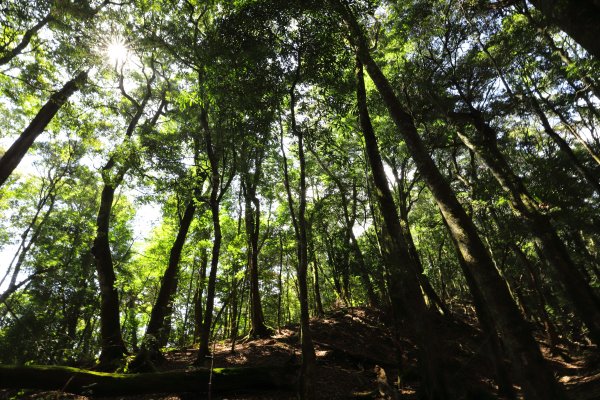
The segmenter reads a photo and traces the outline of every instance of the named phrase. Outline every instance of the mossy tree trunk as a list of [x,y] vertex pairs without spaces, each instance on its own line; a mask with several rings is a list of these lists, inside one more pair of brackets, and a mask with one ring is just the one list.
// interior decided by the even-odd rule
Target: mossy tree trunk
[[[157,393],[200,393],[207,392],[209,379],[211,373],[209,369],[138,374],[127,374],[105,373],[60,366],[20,366],[0,365],[0,388],[51,390],[89,396],[111,396],[134,395]],[[211,393],[226,393],[277,390],[292,391],[297,387],[297,368],[292,366],[286,367],[229,368],[217,368],[212,371]]]

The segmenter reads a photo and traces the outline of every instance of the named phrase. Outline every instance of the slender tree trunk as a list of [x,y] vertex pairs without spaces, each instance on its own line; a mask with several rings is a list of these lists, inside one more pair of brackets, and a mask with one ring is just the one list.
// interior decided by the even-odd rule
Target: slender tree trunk
[[179,347],[183,348],[187,342],[187,338],[189,333],[189,324],[190,310],[192,306],[191,298],[194,296],[192,294],[194,281],[193,276],[193,272],[189,279],[188,287],[186,296],[185,305],[185,311],[180,332],[179,343]]
[[37,33],[41,29],[54,19],[51,14],[51,11],[39,21],[32,27],[27,30],[23,35],[20,42],[16,46],[10,50],[6,52],[7,53],[0,58],[0,66],[4,65],[8,63],[14,58],[20,54],[29,44],[31,40]]
[[193,342],[197,343],[200,336],[203,318],[202,313],[203,308],[202,304],[202,300],[206,276],[208,261],[207,249],[202,249],[200,259],[200,266],[198,284],[194,298],[194,329]]
[[435,291],[430,282],[429,278],[425,275],[423,265],[410,230],[409,217],[409,193],[413,184],[408,185],[408,189],[406,189],[406,166],[402,166],[401,176],[399,176],[397,166],[395,162],[388,162],[392,169],[397,188],[399,203],[399,215],[401,228],[409,249],[411,255],[415,261],[418,272],[419,281],[422,289],[429,301],[440,310],[443,315],[450,316],[450,311]]
[[419,136],[410,114],[404,110],[392,87],[369,53],[369,47],[362,30],[349,8],[338,0],[330,0],[349,27],[352,42],[358,49],[359,58],[364,63],[392,118],[397,126],[418,169],[429,188],[448,224],[451,235],[455,238],[456,244],[474,278],[490,311],[495,317],[494,321],[512,362],[515,374],[520,382],[527,400],[567,399],[563,389],[556,381],[551,370],[543,358],[526,322],[522,318],[505,284],[498,274],[481,240],[473,223],[456,198],[452,190],[437,168]]
[[[211,195],[210,208],[212,216],[213,226],[213,242],[209,275],[207,288],[206,305],[200,335],[199,350],[195,365],[203,365],[207,356],[210,354],[209,343],[213,317],[214,303],[216,288],[216,278],[218,266],[219,254],[221,245],[222,237],[219,215],[219,205],[216,201],[216,196]],[[212,185],[217,184],[216,189],[213,187],[213,191],[218,190],[218,170],[215,174],[213,171]]]
[[231,302],[230,335],[230,339],[232,343],[231,352],[233,353],[235,350],[235,344],[237,339],[238,333],[238,321],[237,317],[238,311],[238,296],[237,283],[235,282],[235,278],[232,279]]
[[[287,160],[283,152],[284,182],[288,199],[288,203],[296,237],[298,260],[297,274],[298,286],[298,296],[300,304],[300,317],[302,362],[300,384],[300,399],[305,400],[312,400],[316,398],[315,387],[315,373],[316,359],[310,326],[310,315],[309,311],[307,278],[308,264],[308,246],[306,212],[306,166],[303,131],[297,127],[295,114],[296,100],[296,86],[300,80],[301,56],[298,50],[296,77],[290,89],[290,109],[291,131],[298,139],[298,153],[300,168],[300,183],[299,204],[297,214],[295,208],[290,186]],[[283,135],[281,141],[281,147],[283,151]]]
[[[203,365],[207,356],[210,354],[209,343],[213,319],[214,302],[216,289],[216,280],[222,237],[220,218],[220,204],[221,198],[227,189],[227,187],[231,180],[223,187],[221,187],[220,163],[219,160],[222,150],[221,146],[214,146],[212,140],[212,133],[208,121],[208,117],[206,109],[202,108],[200,112],[200,122],[203,128],[207,155],[209,160],[211,175],[210,179],[211,189],[209,200],[209,205],[211,213],[213,226],[213,243],[206,299],[206,306],[200,334],[199,350],[197,358],[195,362],[196,365]],[[221,166],[224,170],[225,165]]]
[[87,79],[87,72],[81,72],[74,78],[66,83],[61,90],[53,94],[46,103],[40,110],[28,126],[0,159],[0,187],[5,183],[8,178],[21,161],[38,136],[42,133],[58,111],[71,95],[81,88]]
[[312,259],[313,257],[314,288],[315,303],[316,315],[319,317],[323,317],[325,313],[323,307],[319,280],[319,276],[318,269],[319,269],[316,255],[313,250]]
[[257,170],[254,174],[255,180],[248,176],[246,177],[244,186],[245,208],[245,226],[248,239],[248,265],[250,286],[251,320],[251,330],[249,336],[257,338],[265,338],[270,336],[270,331],[265,324],[261,301],[259,283],[258,261],[260,229],[260,204],[256,194],[256,189],[257,181],[260,176],[260,167],[257,166]]
[[[7,288],[0,294],[0,304],[5,302],[10,296],[41,273],[47,270],[38,271],[19,283],[17,283],[21,269],[32,246],[36,241],[43,228],[54,209],[56,196],[54,192],[54,184],[52,184],[47,195],[42,197],[38,203],[36,212],[31,222],[21,236],[21,242],[18,250],[8,267],[5,275],[0,282],[0,287],[12,271],[12,275]],[[49,201],[49,205],[42,218],[36,226],[39,215],[43,208]],[[27,243],[28,233],[33,229],[33,232]]]
[[600,155],[586,140],[582,135],[569,121],[565,115],[546,98],[543,97],[539,90],[535,89],[536,94],[547,107],[557,116],[564,126],[575,138],[589,155],[593,159],[597,165],[600,165]]
[[432,303],[439,308],[443,315],[447,316],[451,315],[450,311],[444,302],[440,298],[431,284],[429,278],[425,275],[423,266],[420,257],[410,230],[408,218],[408,210],[405,203],[405,199],[401,197],[400,212],[399,217],[403,233],[405,237],[408,247],[408,249],[415,262],[417,268],[419,281],[422,289],[425,294]]
[[299,236],[298,251],[299,257],[298,274],[299,296],[300,304],[302,335],[301,343],[303,359],[302,368],[302,387],[301,398],[304,400],[311,400],[315,398],[315,374],[314,370],[316,362],[316,357],[312,340],[312,334],[310,330],[310,320],[308,300],[307,274],[309,261],[308,254],[307,226],[305,213],[306,209],[306,165],[303,144],[303,134],[301,130],[297,130],[300,167],[300,195],[298,217],[298,226]]
[[165,328],[165,320],[168,319],[172,311],[172,305],[173,297],[177,290],[181,255],[186,239],[189,228],[193,220],[196,209],[194,200],[191,200],[186,207],[183,217],[180,221],[179,231],[171,248],[168,264],[162,279],[158,295],[155,303],[152,309],[150,319],[146,331],[146,336],[152,336],[157,339],[159,346],[162,347],[166,345],[168,338],[165,334],[167,330]]
[[556,327],[550,318],[546,309],[546,301],[540,280],[540,278],[535,268],[520,248],[516,244],[511,243],[511,249],[521,263],[526,269],[528,273],[528,278],[538,298],[539,304],[539,314],[541,317],[549,342],[552,351],[556,353],[557,346],[559,342],[559,338],[557,332]]
[[598,194],[600,194],[600,180],[595,176],[594,172],[587,168],[578,158],[569,145],[552,127],[548,119],[534,95],[532,93],[531,98],[532,106],[535,110],[542,123],[544,130],[548,135],[557,145],[562,153],[568,158],[575,169],[588,183],[596,192]]
[[277,314],[277,328],[279,333],[281,333],[281,324],[282,308],[283,286],[282,276],[283,268],[283,239],[280,234],[279,240],[280,244],[279,259],[278,287],[278,291]]

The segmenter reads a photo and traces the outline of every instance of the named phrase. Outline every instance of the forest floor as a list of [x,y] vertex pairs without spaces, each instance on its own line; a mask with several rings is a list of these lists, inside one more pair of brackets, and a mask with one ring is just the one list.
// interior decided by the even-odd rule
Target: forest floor
[[[312,319],[311,325],[317,358],[316,374],[318,397],[324,399],[381,399],[386,397],[379,394],[378,388],[382,377],[381,368],[385,371],[390,386],[397,386],[401,399],[417,400],[416,391],[420,382],[416,367],[416,353],[413,341],[405,334],[395,348],[401,348],[401,356],[405,371],[399,381],[394,343],[388,330],[384,327],[381,313],[368,309],[356,308],[331,311],[324,318]],[[436,328],[446,339],[444,345],[448,381],[463,388],[463,399],[493,399],[498,397],[488,395],[495,392],[491,374],[492,368],[486,360],[483,352],[485,341],[480,332],[469,324],[453,323],[440,319]],[[282,366],[300,362],[300,352],[297,326],[288,326],[276,332],[271,339],[243,340],[236,344],[233,353],[231,342],[218,343],[215,348],[214,367],[265,366]],[[589,400],[600,399],[600,365],[597,348],[581,346],[574,349],[562,349],[566,357],[552,356],[544,343],[540,342],[545,355],[553,365],[558,379],[566,388],[571,400]],[[166,362],[158,367],[160,371],[187,370],[195,359],[197,350],[190,348],[169,351],[166,355]],[[213,395],[213,399],[247,400],[296,399],[295,394],[284,392],[268,392],[268,393]],[[102,397],[103,400],[185,400],[198,398],[179,394],[157,395]],[[52,392],[32,392],[15,398],[43,400],[58,399],[87,400],[85,396],[75,396]],[[11,393],[0,391],[0,398],[10,398]]]

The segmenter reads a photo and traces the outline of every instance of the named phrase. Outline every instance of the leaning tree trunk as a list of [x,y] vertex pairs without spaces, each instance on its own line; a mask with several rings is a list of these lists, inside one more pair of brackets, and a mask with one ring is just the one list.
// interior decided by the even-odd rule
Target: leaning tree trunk
[[567,141],[560,136],[552,127],[546,115],[534,94],[530,94],[530,101],[533,108],[540,119],[545,132],[557,145],[562,153],[567,157],[575,169],[588,183],[599,196],[600,194],[600,181],[595,175],[593,171],[583,164],[571,148]]
[[61,90],[53,94],[43,107],[40,110],[28,126],[0,159],[0,187],[5,183],[8,178],[21,161],[38,136],[42,133],[58,111],[71,95],[81,88],[87,78],[87,72],[81,72],[74,78],[66,83]]
[[429,188],[447,222],[458,247],[491,312],[495,317],[496,328],[502,337],[508,353],[513,364],[515,374],[520,382],[527,400],[558,399],[565,399],[566,396],[562,388],[556,381],[550,368],[543,358],[538,346],[531,334],[530,328],[519,312],[511,296],[505,283],[499,275],[483,243],[479,237],[474,224],[460,204],[450,186],[441,174],[424,145],[416,129],[411,115],[404,109],[389,82],[371,56],[368,43],[360,26],[349,8],[341,0],[330,0],[347,24],[350,31],[350,39],[357,48],[360,60],[364,63],[392,118],[397,126],[418,169]]
[[[494,369],[495,380],[498,386],[498,390],[499,394],[511,400],[517,398],[509,374],[509,367],[506,363],[502,346],[497,330],[494,323],[494,319],[475,280],[468,267],[466,262],[461,253],[457,251],[456,254],[462,271],[472,296],[477,318],[486,340],[486,346],[489,353],[489,357]],[[448,229],[447,222],[442,214],[442,221]],[[451,234],[451,239],[454,243],[456,240]],[[454,248],[459,248],[456,244]]]
[[[442,314],[447,317],[451,316],[450,311],[446,305],[441,299],[431,284],[429,278],[425,275],[423,266],[410,229],[408,217],[408,208],[406,205],[406,195],[401,192],[399,211],[400,224],[408,246],[409,251],[415,261],[418,273],[419,282],[424,293],[433,304],[433,305],[438,307]],[[403,191],[400,187],[399,191]]]
[[186,239],[189,228],[193,220],[196,208],[193,198],[188,204],[180,221],[180,225],[179,230],[170,252],[169,262],[162,279],[160,289],[155,303],[152,309],[150,319],[146,331],[146,336],[152,336],[157,340],[157,344],[161,347],[165,346],[168,340],[167,330],[165,326],[165,320],[171,315],[173,297],[177,290],[178,279],[177,278],[179,272],[181,255]]
[[531,2],[550,22],[556,25],[570,36],[596,58],[600,60],[600,42],[598,39],[600,36],[600,4],[595,0],[581,0],[577,1],[563,0],[531,0]]
[[496,131],[483,120],[480,112],[473,110],[468,115],[476,129],[478,133],[472,138],[468,137],[463,133],[459,133],[461,140],[470,148],[481,157],[503,189],[508,195],[511,206],[516,215],[524,221],[548,262],[556,272],[580,319],[584,322],[590,333],[590,337],[594,343],[600,344],[600,301],[574,264],[565,245],[559,237],[549,218],[539,211],[539,206],[527,190],[523,182],[513,171],[497,146]]
[[25,31],[19,43],[10,50],[5,53],[0,59],[0,66],[4,65],[8,63],[14,58],[18,56],[29,44],[34,36],[43,28],[49,23],[54,20],[51,11],[47,14],[32,27]]
[[417,276],[419,272],[415,261],[411,255],[403,233],[397,211],[384,169],[377,142],[368,111],[362,66],[359,61],[357,71],[357,94],[360,124],[365,141],[365,146],[376,191],[376,196],[384,221],[389,238],[390,257],[388,257],[390,290],[390,294],[396,332],[399,329],[402,309],[409,320],[408,326],[412,327],[414,335],[418,341],[425,381],[421,386],[429,400],[449,398],[443,363],[437,343],[439,339],[433,336],[433,324],[432,315],[427,308],[423,298]]

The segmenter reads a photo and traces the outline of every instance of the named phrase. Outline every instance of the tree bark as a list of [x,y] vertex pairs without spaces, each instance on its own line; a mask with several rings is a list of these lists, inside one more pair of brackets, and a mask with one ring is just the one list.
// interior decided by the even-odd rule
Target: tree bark
[[[110,223],[115,191],[122,182],[130,166],[127,162],[116,167],[116,171],[112,173],[116,165],[115,157],[111,156],[101,171],[104,184],[101,197],[96,223],[96,234],[91,251],[96,261],[96,270],[100,287],[100,303],[101,347],[100,362],[101,368],[113,369],[120,360],[128,353],[123,341],[120,326],[119,300],[117,290],[114,285],[116,280],[109,238]],[[142,117],[146,106],[152,94],[152,84],[155,78],[154,74],[146,81],[146,89],[141,103],[139,103],[125,92],[122,74],[120,78],[119,85],[122,95],[132,103],[135,112],[126,129],[124,143],[130,140]],[[157,122],[166,104],[166,100],[163,92],[163,97],[156,112],[148,123],[148,127],[153,127]]]
[[371,56],[365,36],[352,11],[339,0],[329,0],[339,12],[349,28],[351,41],[357,48],[360,60],[364,63],[392,118],[397,126],[418,169],[437,203],[449,226],[451,235],[455,238],[455,242],[475,280],[490,311],[495,316],[494,323],[505,344],[517,376],[527,400],[565,399],[566,396],[562,388],[556,381],[551,370],[543,358],[527,324],[522,317],[509,293],[505,283],[498,274],[486,249],[478,235],[475,226],[458,201],[451,188],[434,163],[417,131],[411,116],[402,106],[389,82]]
[[438,339],[432,336],[433,326],[432,315],[426,307],[417,276],[419,272],[415,262],[408,248],[391,191],[388,184],[377,142],[368,111],[365,87],[363,77],[362,63],[358,62],[357,73],[357,94],[360,124],[365,141],[365,146],[371,168],[371,172],[376,191],[376,196],[384,221],[389,238],[389,244],[390,256],[387,261],[389,265],[389,286],[395,329],[399,329],[402,311],[408,316],[409,324],[417,340],[422,358],[421,360],[425,381],[422,386],[428,399],[445,399],[449,397],[441,354],[436,343]]
[[316,254],[313,249],[312,255],[313,261],[314,283],[314,287],[315,305],[316,315],[319,317],[323,317],[325,313],[323,308],[321,292],[319,278],[319,267]]
[[[483,332],[486,338],[486,346],[489,353],[489,357],[494,369],[495,379],[498,386],[499,394],[504,396],[509,399],[516,399],[516,394],[512,385],[509,373],[509,367],[505,360],[504,354],[501,341],[494,323],[494,319],[474,278],[468,267],[466,262],[461,253],[457,251],[458,261],[472,296],[478,321]],[[447,228],[447,222],[442,214],[442,219]],[[451,234],[451,239],[454,243],[455,239]]]
[[600,36],[600,8],[597,2],[593,0],[581,0],[577,1],[563,0],[531,0],[531,2],[547,19],[569,35],[592,55],[597,59],[600,59],[600,42],[598,39]]
[[[89,396],[115,396],[160,393],[206,393],[211,372],[208,368],[189,371],[175,371],[155,373],[129,374],[103,373],[62,366],[21,366],[1,365],[0,370],[0,388],[31,389],[51,390]],[[247,392],[277,390],[294,391],[297,380],[297,368],[289,366],[281,367],[267,367],[237,368],[215,368],[212,372],[211,392],[218,393]]]
[[42,133],[58,111],[71,95],[81,88],[87,79],[87,72],[81,72],[74,78],[66,83],[61,90],[53,94],[46,103],[40,110],[28,126],[0,159],[0,188],[5,182],[19,164],[38,136]]
[[111,368],[113,363],[121,359],[128,353],[122,338],[120,326],[119,300],[117,290],[114,285],[116,280],[109,240],[109,232],[110,220],[115,191],[115,187],[106,182],[102,191],[100,205],[97,218],[97,226],[96,237],[91,251],[96,261],[96,268],[100,289],[100,326],[101,346],[100,363],[107,368]]
[[[231,181],[230,180],[221,188],[220,161],[222,146],[217,144],[213,146],[212,135],[213,135],[208,122],[208,115],[206,109],[202,108],[200,111],[200,123],[204,132],[206,151],[209,160],[210,170],[210,181],[211,187],[210,196],[208,201],[212,219],[213,227],[213,243],[206,299],[206,306],[200,334],[199,350],[197,358],[195,362],[196,365],[203,365],[207,356],[210,354],[209,343],[213,319],[214,302],[216,289],[216,280],[222,237],[220,218],[220,202],[222,197]],[[224,164],[221,168],[225,168]]]
[[32,27],[30,29],[26,30],[22,37],[20,42],[12,49],[0,58],[0,66],[9,63],[12,59],[18,55],[27,47],[34,35],[41,29],[54,19],[50,12],[39,21]]
[[290,102],[291,133],[298,138],[298,152],[300,171],[299,205],[296,213],[289,180],[287,161],[283,147],[283,135],[281,139],[281,147],[283,155],[284,183],[286,190],[288,202],[296,239],[298,262],[297,272],[298,290],[298,295],[300,306],[301,345],[302,355],[302,361],[300,383],[300,399],[305,400],[312,400],[316,398],[315,376],[316,357],[310,327],[310,317],[308,299],[307,273],[308,269],[308,246],[306,212],[306,166],[303,131],[297,127],[295,111],[296,103],[296,85],[300,82],[301,70],[301,53],[298,49],[297,58],[298,64],[293,82],[289,90]]
[[177,278],[179,272],[181,255],[186,239],[189,228],[193,220],[196,208],[193,198],[188,204],[180,221],[179,231],[171,248],[170,255],[167,268],[164,273],[158,295],[155,303],[152,309],[150,319],[146,331],[146,336],[152,336],[157,339],[159,345],[162,347],[166,345],[168,338],[165,334],[165,320],[171,313],[173,297],[177,290],[178,279]]
[[260,226],[260,204],[259,200],[256,196],[256,187],[260,178],[260,161],[256,159],[255,174],[246,173],[243,186],[245,202],[245,224],[248,246],[248,264],[250,288],[251,318],[251,326],[250,337],[263,338],[269,337],[271,333],[265,324],[261,301],[259,286],[258,260],[259,248]]

